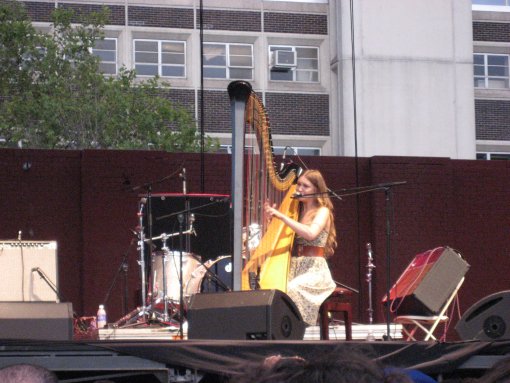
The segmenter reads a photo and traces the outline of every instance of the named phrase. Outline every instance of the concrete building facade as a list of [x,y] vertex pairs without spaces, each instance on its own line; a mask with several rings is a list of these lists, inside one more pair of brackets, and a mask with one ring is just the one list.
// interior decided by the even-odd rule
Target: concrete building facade
[[[509,14],[504,6],[479,9],[469,0],[311,0],[307,1],[249,0],[234,2],[227,0],[118,0],[96,1],[75,0],[57,1],[32,0],[24,2],[35,24],[41,27],[48,26],[50,12],[55,7],[68,7],[87,12],[107,5],[111,14],[106,30],[107,39],[97,46],[96,53],[102,57],[105,72],[115,74],[121,66],[136,69],[140,79],[158,73],[171,84],[170,98],[189,107],[208,135],[218,137],[226,149],[231,143],[230,106],[226,89],[231,80],[239,79],[248,80],[263,100],[269,115],[276,153],[281,153],[286,146],[293,153],[368,157],[377,155],[443,157],[455,159],[475,159],[478,152],[504,151],[510,136],[510,105],[508,81]],[[474,71],[495,68],[486,60],[502,61],[503,81],[495,81],[488,75],[474,76]],[[506,89],[504,78],[506,54]]]

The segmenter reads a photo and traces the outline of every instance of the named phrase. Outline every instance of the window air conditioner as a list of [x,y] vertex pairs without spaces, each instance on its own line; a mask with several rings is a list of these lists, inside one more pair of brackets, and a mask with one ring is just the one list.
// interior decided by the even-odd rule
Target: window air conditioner
[[272,67],[275,69],[291,69],[297,67],[296,52],[294,51],[277,50],[273,52],[272,59]]

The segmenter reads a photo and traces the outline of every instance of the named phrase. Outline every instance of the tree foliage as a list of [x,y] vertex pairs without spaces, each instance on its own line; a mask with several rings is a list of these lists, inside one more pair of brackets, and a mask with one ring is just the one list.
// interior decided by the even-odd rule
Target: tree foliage
[[[82,16],[79,24],[74,24],[76,15],[73,11],[59,8],[53,12],[51,29],[44,32],[35,29],[21,4],[16,1],[1,1],[0,6],[0,135],[9,143],[23,142],[24,146],[35,148],[70,148],[75,149],[96,148],[141,149],[153,148],[170,151],[197,151],[201,149],[201,143],[192,114],[184,107],[171,102],[165,95],[171,86],[157,77],[144,81],[137,80],[135,71],[122,67],[116,77],[108,77],[100,73],[98,57],[90,52],[98,39],[104,38],[103,28],[108,18],[108,9]],[[218,146],[213,139],[204,137],[204,150],[212,150]]]

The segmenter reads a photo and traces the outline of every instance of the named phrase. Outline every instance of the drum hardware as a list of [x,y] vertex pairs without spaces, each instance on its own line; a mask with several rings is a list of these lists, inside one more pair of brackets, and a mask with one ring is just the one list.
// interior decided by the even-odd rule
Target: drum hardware
[[[144,247],[147,242],[149,259],[152,259],[153,245],[152,229],[153,225],[151,202],[152,198],[152,189],[153,185],[161,183],[171,178],[180,173],[181,168],[162,178],[132,187],[125,188],[132,192],[136,192],[140,190],[145,190],[145,195],[140,199],[137,214],[139,223],[135,231],[138,241],[139,260],[137,261],[140,266],[141,282],[141,301],[142,305],[138,308],[125,315],[121,319],[127,323],[131,323],[134,320],[140,317],[144,320],[150,317],[152,308],[152,304],[147,302],[147,283],[146,256]],[[127,310],[127,275],[126,278],[124,312],[125,314]],[[148,238],[145,238],[143,216],[146,215],[147,227],[147,234]],[[127,263],[123,259],[122,269],[127,273]],[[131,317],[129,320],[127,317]]]
[[[152,183],[142,186],[147,188],[148,193],[146,197],[142,198],[137,215],[140,221],[136,231],[138,239],[139,261],[142,277],[142,305],[129,313],[114,323],[114,327],[137,325],[147,321],[163,323],[173,325],[179,325],[180,336],[183,337],[183,322],[185,318],[184,288],[188,282],[187,276],[197,267],[203,264],[199,256],[189,252],[190,234],[196,235],[194,227],[195,215],[191,212],[219,202],[213,201],[197,207],[190,208],[188,198],[185,202],[185,210],[154,218],[157,220],[177,216],[179,224],[179,231],[175,233],[162,233],[156,236],[152,236],[152,221],[150,204],[151,198],[150,192]],[[230,289],[212,271],[204,267],[205,273],[220,286],[226,290]],[[179,236],[179,251],[171,251],[167,243],[168,239]],[[186,195],[186,169],[183,168],[179,176],[183,181],[183,191]],[[156,247],[152,245],[154,241],[162,241],[160,256],[161,260],[157,257]],[[159,283],[163,286],[152,286],[152,292],[148,283],[147,276],[152,277],[154,283]],[[156,262],[160,269],[152,270],[151,266],[146,260],[152,263]],[[148,245],[149,257],[147,257],[145,245]],[[145,222],[148,228],[143,228]],[[183,242],[186,238],[186,248]],[[178,294],[174,288],[179,288]],[[151,273],[146,273],[148,268]]]
[[203,282],[206,281],[213,282],[224,291],[229,291],[231,290],[217,274],[210,269],[224,261],[229,261],[228,268],[230,269],[225,272],[232,272],[232,260],[229,254],[205,261],[192,272],[189,280],[187,281],[185,289],[185,296],[188,301],[193,294],[201,293],[203,288]]

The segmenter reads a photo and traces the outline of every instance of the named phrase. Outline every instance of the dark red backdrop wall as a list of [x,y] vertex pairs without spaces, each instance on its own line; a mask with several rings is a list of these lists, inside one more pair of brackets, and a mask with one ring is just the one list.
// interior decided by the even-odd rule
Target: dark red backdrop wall
[[[510,182],[508,162],[452,160],[441,158],[381,157],[357,159],[341,157],[306,157],[307,167],[320,169],[332,190],[400,181],[407,182],[392,189],[389,219],[391,229],[390,260],[387,259],[387,192],[378,191],[343,197],[335,202],[339,248],[330,262],[336,280],[360,290],[359,298],[356,304],[356,321],[367,322],[366,242],[370,242],[374,250],[376,267],[373,282],[376,321],[383,322],[384,317],[380,301],[387,288],[387,264],[391,283],[395,281],[416,254],[440,245],[448,245],[458,250],[471,266],[460,294],[461,309],[465,310],[484,296],[509,288],[506,276],[510,274],[509,250]],[[200,154],[174,154],[151,151],[58,151],[3,149],[0,153],[0,240],[15,239],[21,229],[24,240],[56,240],[58,244],[59,285],[63,296],[72,303],[78,315],[94,315],[98,305],[103,302],[123,257],[127,253],[128,265],[129,308],[134,308],[139,300],[140,276],[137,251],[132,232],[138,223],[137,213],[139,197],[147,190],[142,186],[150,184],[152,193],[182,193],[182,182],[177,173],[184,166],[187,171],[189,193],[230,193],[231,164],[229,155],[206,154],[202,165]],[[121,277],[112,290],[107,306],[111,321],[122,315],[123,288]],[[201,233],[205,240],[215,240],[214,233]],[[202,191],[201,167],[204,171],[204,187]]]

